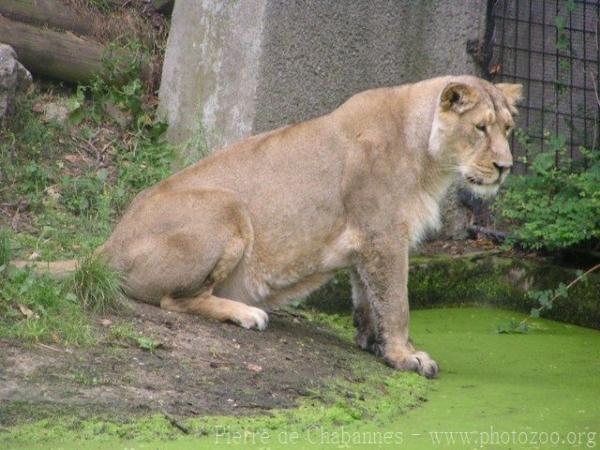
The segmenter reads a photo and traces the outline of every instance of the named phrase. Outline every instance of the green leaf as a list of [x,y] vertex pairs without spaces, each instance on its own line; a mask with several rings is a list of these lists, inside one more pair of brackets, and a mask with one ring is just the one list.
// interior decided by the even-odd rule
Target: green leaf
[[107,170],[103,168],[101,169],[99,169],[96,174],[98,181],[99,181],[102,183],[103,183],[107,180],[108,174]]
[[137,344],[139,348],[146,350],[151,351],[151,352],[157,349],[161,344],[150,338],[143,336],[139,336],[135,338]]
[[537,155],[534,160],[532,166],[538,174],[543,174],[555,167],[555,154],[551,152],[545,152]]
[[568,296],[568,291],[567,286],[563,283],[561,282],[558,287],[556,291],[556,295],[561,298],[567,298]]
[[85,112],[81,109],[76,109],[71,112],[69,116],[69,123],[76,126],[80,124],[84,119],[85,117]]
[[533,318],[539,318],[540,316],[540,309],[536,308],[532,308],[530,312],[530,317]]

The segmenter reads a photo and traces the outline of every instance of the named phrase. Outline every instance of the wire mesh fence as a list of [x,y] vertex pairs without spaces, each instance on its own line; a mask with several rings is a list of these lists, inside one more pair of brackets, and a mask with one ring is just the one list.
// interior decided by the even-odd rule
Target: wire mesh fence
[[[571,163],[581,157],[580,148],[597,149],[600,144],[600,98],[599,94],[600,54],[600,0],[490,0],[490,30],[488,47],[491,51],[487,68],[489,77],[495,81],[521,82],[524,86],[524,100],[520,107],[519,126],[522,131],[513,137],[513,147],[516,158],[515,173],[526,173],[527,163],[538,151],[555,151],[557,164]],[[561,154],[558,148],[566,148],[566,154]]]

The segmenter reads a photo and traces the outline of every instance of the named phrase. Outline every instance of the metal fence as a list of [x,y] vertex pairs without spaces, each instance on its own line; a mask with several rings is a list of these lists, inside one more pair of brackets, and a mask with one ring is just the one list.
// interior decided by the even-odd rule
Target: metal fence
[[[581,157],[579,147],[584,146],[590,149],[597,149],[600,144],[600,100],[599,96],[600,52],[600,0],[491,0],[488,13],[489,27],[487,48],[491,51],[487,61],[488,76],[494,81],[520,82],[524,85],[524,100],[521,105],[518,123],[524,134],[513,137],[513,147],[516,158],[515,171],[520,174],[527,171],[526,160],[539,151],[555,151],[560,145],[567,148],[567,158],[574,161]],[[562,157],[557,151],[556,162],[560,165]]]

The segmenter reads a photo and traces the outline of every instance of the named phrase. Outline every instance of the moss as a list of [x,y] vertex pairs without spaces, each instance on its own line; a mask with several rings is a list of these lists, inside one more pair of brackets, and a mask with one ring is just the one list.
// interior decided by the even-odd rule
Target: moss
[[352,310],[351,287],[349,273],[347,270],[340,270],[331,281],[307,297],[303,304],[309,307],[328,314],[348,313]]
[[[492,253],[468,257],[451,257],[443,255],[432,257],[416,257],[411,260],[409,283],[409,298],[412,309],[432,308],[437,307],[478,305],[503,307],[527,313],[534,307],[539,306],[535,300],[530,299],[527,295],[528,290],[538,290],[556,288],[560,282],[567,283],[576,278],[576,270],[556,265],[544,260],[527,260],[497,256]],[[591,274],[586,282],[577,284],[570,290],[568,298],[557,301],[552,309],[543,312],[544,317],[569,323],[600,329],[600,274]],[[332,281],[306,299],[307,306],[329,313],[348,313],[351,309],[351,289],[348,273],[341,270]]]

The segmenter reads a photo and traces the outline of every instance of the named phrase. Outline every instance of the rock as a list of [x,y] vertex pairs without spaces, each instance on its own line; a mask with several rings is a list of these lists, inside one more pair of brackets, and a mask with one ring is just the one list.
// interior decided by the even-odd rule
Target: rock
[[110,101],[104,101],[103,106],[104,112],[113,120],[123,129],[127,129],[131,125],[133,121],[133,116],[130,112],[126,111],[122,111],[117,105]]
[[263,371],[263,370],[262,366],[252,363],[247,363],[246,366],[247,370],[248,370],[255,373],[259,373]]
[[66,125],[70,114],[69,109],[66,105],[59,102],[51,102],[43,105],[42,111],[43,115],[42,120],[47,123],[50,122],[55,123],[61,125]]
[[8,113],[9,114],[14,105],[14,99],[18,92],[26,89],[30,84],[32,80],[31,74],[25,68],[17,59],[17,55],[11,46],[0,43],[0,124]]

